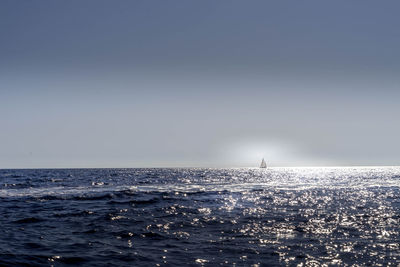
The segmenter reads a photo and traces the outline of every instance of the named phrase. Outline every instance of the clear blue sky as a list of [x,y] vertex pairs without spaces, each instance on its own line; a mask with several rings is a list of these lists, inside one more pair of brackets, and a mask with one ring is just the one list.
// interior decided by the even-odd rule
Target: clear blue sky
[[105,1],[97,0],[53,1],[1,0],[0,5],[0,168],[29,167],[72,167],[257,166],[262,156],[273,166],[310,165],[399,165],[400,161],[400,87],[400,21],[398,1],[223,1],[150,1]]

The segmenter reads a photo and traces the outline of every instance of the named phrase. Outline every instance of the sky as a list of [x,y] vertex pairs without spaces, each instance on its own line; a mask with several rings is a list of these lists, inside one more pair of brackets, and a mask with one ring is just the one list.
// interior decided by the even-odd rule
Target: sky
[[17,0],[1,0],[0,5],[0,168],[141,167],[257,167],[264,156],[269,166],[315,166],[400,165],[400,159],[400,87],[400,32],[399,1],[343,0],[330,1],[310,0],[299,1],[213,0],[191,1],[117,0],[43,0],[39,1]]

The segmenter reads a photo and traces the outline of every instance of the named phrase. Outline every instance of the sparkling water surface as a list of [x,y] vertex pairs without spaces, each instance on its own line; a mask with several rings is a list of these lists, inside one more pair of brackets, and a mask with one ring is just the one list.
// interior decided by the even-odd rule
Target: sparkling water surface
[[399,266],[400,259],[400,167],[358,167],[354,168],[322,168],[218,169],[62,169],[0,170],[0,265],[13,266],[23,265],[58,266],[70,265],[97,266],[255,266]]

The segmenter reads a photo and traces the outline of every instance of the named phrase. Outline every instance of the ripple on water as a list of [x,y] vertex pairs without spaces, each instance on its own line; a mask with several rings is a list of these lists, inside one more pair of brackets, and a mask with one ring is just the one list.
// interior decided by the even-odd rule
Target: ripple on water
[[181,265],[236,265],[253,266],[276,265],[301,266],[340,265],[379,265],[400,264],[400,169],[395,167],[385,168],[274,168],[268,170],[250,169],[116,169],[42,170],[0,170],[0,235],[0,265],[47,265],[51,264],[88,265],[123,265],[154,266],[158,264]]

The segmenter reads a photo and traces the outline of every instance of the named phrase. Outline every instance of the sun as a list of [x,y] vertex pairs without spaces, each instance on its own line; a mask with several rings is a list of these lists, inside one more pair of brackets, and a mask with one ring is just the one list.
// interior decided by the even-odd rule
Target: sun
[[290,154],[288,145],[282,142],[272,141],[265,141],[247,140],[243,140],[245,141],[236,142],[230,145],[229,148],[225,150],[225,154],[228,159],[237,165],[244,166],[258,166],[263,157],[267,163],[282,162],[286,159],[290,158]]

